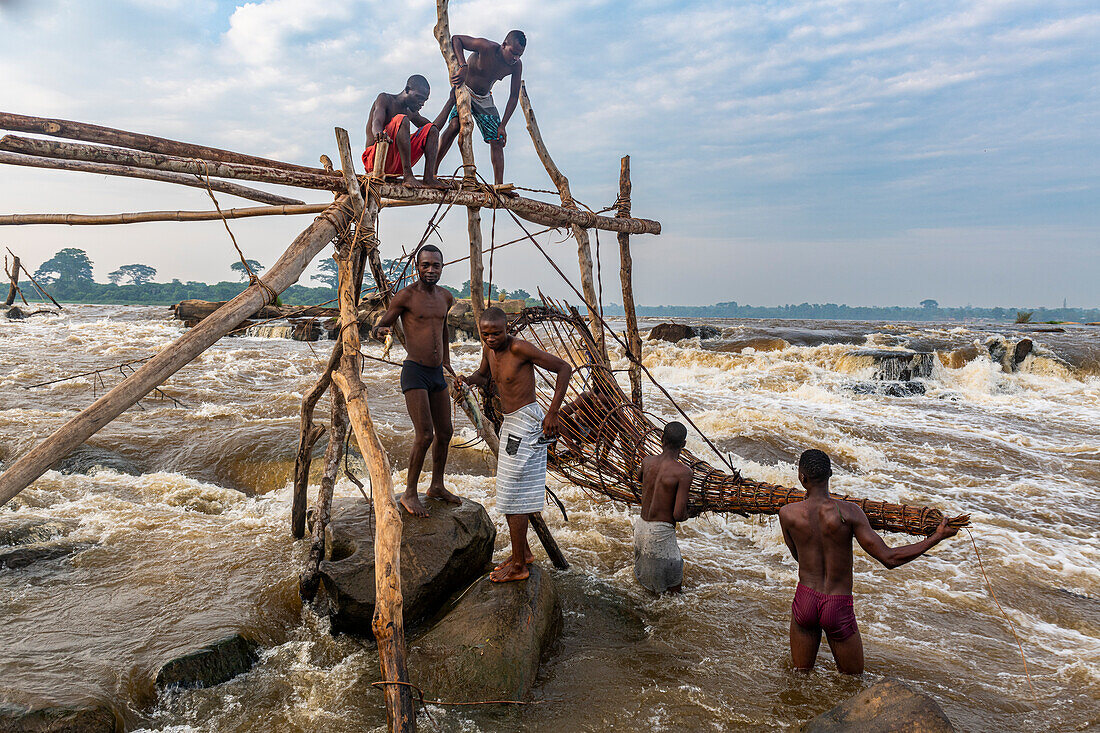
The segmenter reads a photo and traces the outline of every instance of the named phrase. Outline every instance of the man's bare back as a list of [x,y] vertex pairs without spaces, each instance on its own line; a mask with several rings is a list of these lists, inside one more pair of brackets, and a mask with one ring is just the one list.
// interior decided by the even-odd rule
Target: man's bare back
[[463,50],[472,52],[466,59],[466,64],[452,80],[455,85],[464,83],[475,93],[483,95],[488,93],[497,81],[514,74],[518,79],[522,79],[522,63],[518,57],[510,53],[506,58],[501,44],[487,39],[455,35],[452,42],[458,50],[460,59]]
[[688,490],[692,477],[692,470],[674,457],[664,454],[656,456],[648,456],[643,459],[641,469],[643,492],[641,503],[641,518],[646,521],[675,523],[687,519]]
[[916,543],[890,548],[872,528],[864,511],[854,503],[833,498],[829,493],[830,461],[826,454],[816,449],[803,452],[799,462],[799,479],[806,490],[806,499],[781,508],[779,515],[784,540],[799,566],[799,584],[792,607],[790,634],[792,665],[797,669],[807,670],[813,667],[823,631],[826,635],[839,671],[846,674],[861,674],[865,668],[862,639],[855,621],[852,596],[853,578],[853,560],[852,539],[856,539],[865,552],[888,568],[895,568],[918,557],[943,540],[956,534],[959,529],[948,526],[946,516],[931,536]]

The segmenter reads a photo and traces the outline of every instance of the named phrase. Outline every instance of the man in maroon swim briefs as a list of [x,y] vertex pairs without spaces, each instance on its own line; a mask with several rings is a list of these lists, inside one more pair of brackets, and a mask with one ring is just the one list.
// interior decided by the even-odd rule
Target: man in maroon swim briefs
[[784,540],[799,565],[799,581],[793,603],[790,636],[792,667],[801,670],[813,669],[823,630],[839,670],[843,674],[861,674],[864,670],[863,644],[855,619],[852,594],[853,536],[867,553],[888,568],[895,568],[921,555],[941,541],[956,534],[959,529],[948,527],[946,517],[930,537],[913,544],[890,549],[871,527],[864,511],[857,504],[832,498],[829,493],[830,459],[823,451],[812,449],[804,452],[799,459],[798,477],[806,492],[805,500],[782,507],[779,514]]

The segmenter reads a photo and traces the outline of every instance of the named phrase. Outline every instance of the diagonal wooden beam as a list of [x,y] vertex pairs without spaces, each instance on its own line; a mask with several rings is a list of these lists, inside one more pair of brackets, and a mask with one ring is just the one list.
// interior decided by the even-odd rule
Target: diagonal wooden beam
[[59,119],[36,117],[4,112],[0,112],[0,129],[39,134],[104,144],[162,154],[215,161],[253,165],[307,173],[324,173],[324,170],[225,150],[97,125]]
[[264,273],[263,284],[254,283],[155,356],[135,372],[12,464],[0,477],[0,506],[6,503],[40,476],[55,462],[66,455],[231,331],[268,302],[272,292],[278,293],[295,283],[315,256],[327,246],[349,223],[350,215],[346,196],[340,196],[305,230],[300,234],[272,267]]
[[220,211],[159,211],[137,212],[102,215],[86,215],[65,213],[0,215],[0,225],[103,225],[174,221],[178,222],[249,218],[261,216],[315,214],[325,211],[331,204],[304,204],[291,206],[272,206],[224,209]]
[[[0,151],[0,163],[20,166],[71,171],[152,180],[205,189],[207,185],[206,179],[197,175],[147,169],[121,165],[44,157]],[[211,190],[271,205],[295,205],[304,204],[301,200],[259,190],[239,184],[217,179],[210,179],[209,186]]]

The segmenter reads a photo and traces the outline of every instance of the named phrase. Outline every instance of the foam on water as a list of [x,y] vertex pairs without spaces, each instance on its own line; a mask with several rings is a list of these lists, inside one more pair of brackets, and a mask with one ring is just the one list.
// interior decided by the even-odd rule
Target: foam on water
[[[835,492],[972,512],[978,546],[994,589],[1024,643],[1039,702],[1032,702],[1012,634],[986,589],[968,540],[960,536],[906,567],[888,573],[857,551],[854,588],[871,674],[862,682],[838,678],[825,651],[819,669],[806,678],[786,672],[786,627],[797,568],[773,519],[704,516],[679,526],[688,591],[681,598],[651,598],[632,581],[631,508],[601,501],[557,480],[550,485],[569,507],[570,523],[551,510],[545,514],[574,568],[559,574],[567,628],[532,694],[545,703],[511,712],[430,707],[432,717],[446,730],[793,728],[886,673],[935,695],[961,730],[1078,730],[1100,721],[1100,456],[1100,377],[1067,365],[1074,348],[1040,344],[1011,374],[980,349],[992,331],[960,325],[727,323],[715,342],[646,343],[645,364],[746,476],[786,485],[795,483],[794,460],[804,447],[822,447],[836,459]],[[144,474],[49,472],[0,512],[0,530],[15,520],[64,523],[72,556],[0,575],[1,698],[15,702],[108,700],[120,705],[130,725],[155,730],[382,730],[377,655],[347,637],[331,637],[325,623],[297,603],[296,578],[306,551],[289,541],[289,472],[297,439],[298,405],[326,360],[331,343],[226,338],[163,386],[186,407],[145,400],[146,411],[131,410],[91,441],[141,464]],[[25,391],[23,385],[147,356],[182,333],[159,309],[76,307],[62,315],[0,324],[0,396],[0,461],[9,462],[91,401],[91,378]],[[154,695],[149,679],[164,659],[240,629],[258,635],[265,650],[255,670],[214,689]],[[902,398],[855,392],[852,386],[874,375],[874,360],[849,356],[855,348],[911,348],[918,343],[942,353],[974,347],[964,360],[939,359],[922,395]],[[401,487],[410,432],[393,367],[368,361],[364,367],[373,413]],[[483,446],[452,450],[451,488],[486,505],[504,541]],[[654,387],[645,385],[646,407],[667,420],[678,415]],[[460,344],[452,357],[459,373],[477,368],[477,345]],[[753,339],[770,349],[711,350],[725,343]],[[458,416],[455,445],[476,437]],[[337,494],[356,498],[359,490],[341,478]],[[690,449],[709,456],[707,443],[692,433]],[[617,370],[628,365],[614,347]]]

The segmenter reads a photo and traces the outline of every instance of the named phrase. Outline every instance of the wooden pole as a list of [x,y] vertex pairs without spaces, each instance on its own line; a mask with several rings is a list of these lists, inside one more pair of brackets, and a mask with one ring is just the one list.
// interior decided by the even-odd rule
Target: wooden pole
[[[576,224],[583,228],[635,234],[659,234],[661,230],[660,222],[646,219],[609,217],[518,196],[495,197],[486,192],[470,190],[445,190],[414,188],[395,183],[381,183],[376,187],[378,195],[382,197],[380,206],[436,205],[444,202],[462,206],[481,208],[506,208],[527,221],[544,226],[557,228]],[[40,156],[20,155],[0,151],[0,163],[8,163],[128,176],[130,171],[158,174],[165,172],[120,165],[110,165],[111,171],[79,167],[83,161],[45,158]],[[341,176],[334,173],[321,183],[311,182],[293,183],[286,179],[262,178],[263,182],[327,190],[343,193],[347,189]],[[197,187],[205,188],[205,175],[199,182],[203,165],[201,161],[186,161],[187,165],[178,166],[174,163],[164,163],[183,171],[180,178],[200,183]],[[269,203],[291,205],[302,204],[298,199],[277,199]],[[233,184],[210,178],[211,190],[224,190],[218,186]],[[52,161],[58,165],[37,165],[41,161]],[[246,196],[243,192],[232,194],[262,200],[259,196]],[[481,247],[479,238],[475,250],[480,258]],[[134,173],[136,177],[154,178]],[[214,176],[216,172],[212,168],[209,175]],[[183,179],[171,181],[183,184]]]
[[[587,230],[573,223],[571,230],[578,247],[578,257],[581,280],[581,290],[584,296],[589,315],[590,328],[598,346],[599,356],[606,366],[608,359],[603,325],[598,310],[600,305],[594,283],[593,268],[589,235]],[[576,203],[571,195],[568,178],[561,172],[550,155],[543,139],[525,88],[525,83],[521,83],[520,102],[535,149],[547,172],[557,189],[564,208],[577,209]]]
[[375,540],[376,604],[372,627],[378,648],[383,682],[399,682],[383,686],[390,732],[415,731],[416,723],[407,669],[405,640],[403,626],[403,599],[400,578],[400,552],[402,521],[394,496],[390,466],[373,424],[366,398],[366,390],[361,378],[361,358],[352,269],[361,244],[337,253],[339,268],[339,295],[343,349],[338,369],[333,373],[333,380],[343,393],[352,430],[369,471],[376,524]]
[[[185,174],[110,164],[40,157],[0,151],[0,163],[30,167],[73,171],[152,180],[205,189],[206,179],[190,174]],[[211,190],[236,196],[246,199],[273,205],[302,205],[304,201],[275,194],[226,181],[211,179],[208,184]]]
[[[631,360],[629,375],[630,379],[632,402],[642,409],[642,389],[640,361],[642,357],[642,343],[638,328],[632,285],[632,259],[630,251],[629,234],[625,232],[619,232],[618,239],[621,266],[620,276],[627,329],[627,343],[635,358]],[[629,156],[625,156],[621,159],[620,180],[620,188],[617,213],[619,217],[630,218],[630,201],[631,189]]]
[[0,140],[0,150],[28,155],[103,163],[197,175],[202,177],[239,179],[282,185],[333,191],[342,191],[344,187],[340,177],[325,172],[307,173],[240,163],[230,163],[191,158],[186,158],[86,144],[27,138],[8,134]]
[[332,500],[341,460],[344,454],[344,443],[348,427],[348,417],[343,396],[339,390],[333,390],[330,422],[331,428],[324,458],[324,469],[316,502],[310,554],[306,564],[306,568],[300,579],[300,597],[307,602],[313,602],[320,582],[319,564],[331,548],[326,547],[327,530],[330,520]]
[[[50,300],[59,310],[63,310],[63,308],[36,280],[22,263],[20,263],[20,267],[31,282],[37,291],[42,297]],[[14,253],[7,247],[8,252],[14,257]],[[0,499],[0,506],[5,502]]]
[[[20,268],[20,258],[14,254],[14,263],[11,270],[6,272],[10,280],[9,288],[4,304],[7,308],[13,305],[15,297],[19,290],[18,283],[18,275]],[[5,258],[5,267],[6,265],[6,256]]]
[[312,449],[325,430],[323,426],[315,426],[312,422],[313,412],[318,401],[331,384],[332,374],[338,363],[342,352],[342,341],[337,340],[330,355],[328,363],[321,377],[311,390],[303,398],[300,408],[300,438],[296,455],[292,501],[292,535],[294,539],[301,539],[305,533],[308,480],[312,458]]
[[291,206],[272,206],[225,209],[221,211],[159,211],[124,213],[104,215],[60,214],[20,214],[0,215],[0,225],[109,225],[172,221],[181,222],[248,218],[261,216],[315,214],[323,212],[330,204],[304,204]]
[[[485,304],[481,216],[479,207],[467,203],[468,233],[470,241],[470,276],[471,302],[475,323],[479,323]],[[466,86],[455,87],[456,103],[460,125],[459,144],[464,170],[464,182],[476,183],[476,168],[473,154],[472,141],[473,120],[470,108],[469,94]],[[449,75],[453,76],[458,70],[458,61],[453,49],[448,16],[448,0],[437,0],[437,23],[434,28],[434,33],[439,43],[441,52],[447,64]]]
[[0,112],[0,129],[40,134],[97,143],[174,156],[275,168],[306,173],[324,173],[319,169],[188,143],[107,127],[59,119],[43,118]]
[[163,382],[266,304],[272,293],[278,293],[295,283],[315,256],[348,224],[349,218],[346,197],[342,196],[297,237],[276,263],[262,277],[267,288],[256,282],[168,346],[110,391],[16,461],[0,477],[0,506],[6,503],[42,474],[59,459],[66,455]]
[[378,193],[385,199],[421,204],[451,203],[455,205],[488,208],[506,208],[527,221],[544,226],[563,227],[576,224],[583,228],[634,234],[660,234],[661,226],[659,222],[647,219],[609,217],[578,209],[569,209],[558,205],[519,196],[495,197],[486,192],[465,190],[445,190],[412,188],[399,184],[387,183],[379,187]]
[[547,553],[553,565],[558,569],[563,570],[567,570],[570,566],[563,553],[553,537],[546,522],[541,513],[536,512],[529,515],[530,524]]

